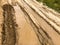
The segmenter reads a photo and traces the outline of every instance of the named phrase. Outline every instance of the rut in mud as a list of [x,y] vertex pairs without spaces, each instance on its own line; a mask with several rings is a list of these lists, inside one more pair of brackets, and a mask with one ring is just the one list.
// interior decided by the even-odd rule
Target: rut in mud
[[2,6],[3,10],[3,15],[4,19],[3,26],[2,31],[3,29],[2,36],[2,45],[15,45],[16,41],[16,30],[18,29],[16,29],[18,25],[16,24],[15,19],[16,21],[15,16],[15,11],[13,7],[9,4],[6,4]]

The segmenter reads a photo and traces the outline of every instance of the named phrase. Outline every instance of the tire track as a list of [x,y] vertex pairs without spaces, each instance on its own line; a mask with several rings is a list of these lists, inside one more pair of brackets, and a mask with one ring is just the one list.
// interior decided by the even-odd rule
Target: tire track
[[29,4],[26,0],[26,2],[33,10],[37,12],[40,16],[41,17],[44,19],[45,19],[46,23],[47,21],[49,25],[50,23],[51,27],[53,27],[58,34],[60,34],[60,27],[58,26],[53,22],[45,16],[45,14],[40,11],[33,5],[31,5],[33,4],[29,2]]
[[[37,31],[39,31],[40,30],[40,27],[37,26],[36,24],[30,16],[28,16],[28,18],[30,18],[29,20],[31,20],[31,22],[30,23],[33,23],[34,26],[33,27],[35,26],[35,28],[37,28],[37,31],[35,30],[36,33],[37,33]],[[41,45],[43,44],[47,44],[47,41],[46,40],[47,40],[47,38],[45,37],[43,35],[46,35],[46,32],[45,31],[44,32],[42,31],[40,33],[42,32],[43,35],[42,36],[46,39],[46,40],[45,40],[46,42],[43,43],[41,43],[41,40],[39,38]],[[23,8],[24,10],[23,10],[25,13],[27,13],[27,15],[31,15],[30,14],[26,12],[26,11],[23,6],[19,5],[20,7]],[[50,45],[54,45],[52,44],[53,43],[48,41],[48,43],[50,43]],[[41,34],[39,35],[38,33],[37,36],[40,36]],[[41,28],[41,30],[44,30]],[[27,7],[27,6],[26,6]],[[33,11],[32,11],[33,12]],[[25,14],[26,15],[26,14]],[[27,16],[26,17],[27,17]],[[45,34],[44,34],[45,33]],[[48,34],[47,34],[48,35]],[[49,37],[49,36],[48,37]],[[48,39],[49,40],[49,39]]]
[[[31,19],[33,20],[34,23],[35,23],[35,25],[37,25],[39,27],[38,25],[40,25],[40,27],[42,27],[43,29],[45,29],[46,32],[49,34],[50,37],[52,38],[53,42],[57,45],[57,44],[60,44],[57,42],[57,43],[55,43],[56,42],[56,38],[58,38],[57,40],[59,40],[60,38],[59,38],[60,37],[59,34],[54,31],[55,30],[54,27],[51,26],[50,27],[49,26],[45,27],[45,23],[46,25],[50,25],[50,24],[48,24],[48,22],[47,21],[45,21],[45,19],[43,17],[39,16],[37,17],[37,15],[41,15],[37,13],[35,11],[33,11],[34,10],[33,8],[32,9],[31,8],[27,8],[30,7],[28,4],[23,2],[24,0],[22,2],[19,2],[20,7],[22,7],[26,11],[26,13],[28,13],[29,16],[30,16]],[[39,19],[41,17],[43,20]],[[35,12],[35,13],[32,13],[32,12]],[[42,25],[42,22],[44,22]],[[53,35],[54,37],[51,36]],[[27,4],[26,6],[25,4]],[[56,37],[55,39],[54,37]],[[49,28],[46,27],[49,27]],[[24,3],[22,4],[22,3]],[[38,33],[36,32],[36,33]],[[33,9],[33,10],[32,10]],[[36,15],[37,14],[37,15]],[[41,21],[40,21],[41,20]],[[44,21],[43,20],[44,20]],[[48,20],[49,21],[49,20]],[[42,22],[41,22],[42,21]],[[45,22],[44,22],[45,21]],[[40,22],[41,22],[41,23]],[[46,22],[46,23],[45,22]],[[31,23],[30,23],[31,24]],[[44,25],[43,24],[44,24]],[[51,31],[50,31],[51,30]],[[52,33],[51,32],[52,32]],[[51,34],[50,34],[51,33]],[[55,41],[54,41],[55,40]]]

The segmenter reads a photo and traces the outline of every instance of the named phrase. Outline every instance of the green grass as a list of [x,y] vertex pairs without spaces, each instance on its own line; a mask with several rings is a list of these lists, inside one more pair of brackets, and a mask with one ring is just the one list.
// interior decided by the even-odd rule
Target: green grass
[[51,8],[59,12],[60,12],[60,0],[36,0],[39,2],[43,2],[44,4],[45,5],[46,5]]

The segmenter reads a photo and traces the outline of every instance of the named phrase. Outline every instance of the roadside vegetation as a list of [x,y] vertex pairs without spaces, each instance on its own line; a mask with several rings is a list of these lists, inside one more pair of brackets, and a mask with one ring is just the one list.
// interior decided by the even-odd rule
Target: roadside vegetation
[[45,5],[46,5],[51,8],[59,12],[60,12],[60,0],[36,0],[39,2],[43,2],[44,4]]

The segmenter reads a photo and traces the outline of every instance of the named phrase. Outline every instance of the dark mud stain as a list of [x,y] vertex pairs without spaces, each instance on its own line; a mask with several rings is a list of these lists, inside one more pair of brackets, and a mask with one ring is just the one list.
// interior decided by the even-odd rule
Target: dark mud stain
[[4,19],[3,26],[2,31],[3,29],[2,34],[2,45],[15,45],[16,41],[16,32],[18,25],[16,24],[15,17],[15,11],[13,7],[9,4],[6,4],[2,6],[3,10],[3,15]]

